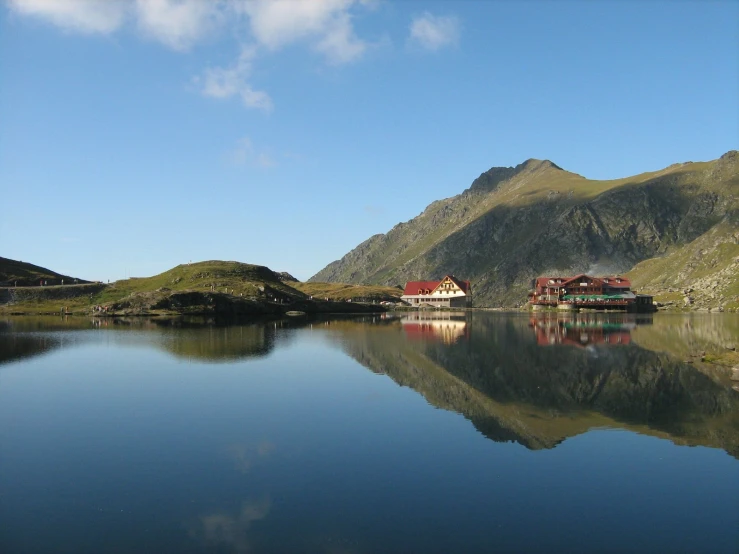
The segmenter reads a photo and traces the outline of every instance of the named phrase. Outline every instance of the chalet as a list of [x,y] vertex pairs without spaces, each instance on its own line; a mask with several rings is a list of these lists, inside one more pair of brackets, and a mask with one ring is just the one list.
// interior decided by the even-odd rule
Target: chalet
[[472,291],[470,282],[459,280],[451,274],[438,281],[411,281],[407,282],[401,299],[415,307],[458,308],[472,307]]
[[532,306],[555,306],[559,308],[573,308],[617,309],[631,311],[653,311],[654,307],[652,297],[647,295],[637,295],[631,288],[631,283],[628,278],[620,276],[611,276],[595,277],[584,274],[580,274],[573,277],[539,277],[534,282],[534,289],[529,295],[529,301]]

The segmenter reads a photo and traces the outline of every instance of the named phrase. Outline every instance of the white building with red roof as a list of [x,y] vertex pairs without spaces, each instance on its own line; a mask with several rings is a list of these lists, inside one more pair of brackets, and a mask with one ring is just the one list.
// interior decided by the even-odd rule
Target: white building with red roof
[[410,281],[406,283],[402,300],[414,306],[423,307],[465,308],[472,306],[472,290],[470,282],[461,280],[452,275],[448,275],[437,281]]

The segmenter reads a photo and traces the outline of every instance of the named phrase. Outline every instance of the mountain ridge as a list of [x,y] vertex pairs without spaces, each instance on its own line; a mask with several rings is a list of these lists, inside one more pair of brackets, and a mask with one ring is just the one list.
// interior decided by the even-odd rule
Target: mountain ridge
[[640,262],[667,254],[690,243],[722,221],[733,222],[739,191],[739,152],[730,151],[714,161],[678,163],[660,170],[614,180],[591,180],[563,169],[549,160],[530,159],[514,167],[494,167],[484,172],[458,195],[430,203],[418,216],[395,226],[388,232],[374,235],[317,273],[309,281],[342,282],[394,286],[409,280],[438,277],[450,273],[472,280],[477,305],[500,306],[520,306],[525,300],[530,280],[541,273],[554,272],[567,273],[599,269],[603,272],[625,273]]

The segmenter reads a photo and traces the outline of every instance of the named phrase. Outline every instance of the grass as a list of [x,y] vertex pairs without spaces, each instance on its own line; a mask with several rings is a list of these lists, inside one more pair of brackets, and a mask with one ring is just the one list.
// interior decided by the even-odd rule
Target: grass
[[[119,301],[133,294],[188,290],[205,292],[213,290],[246,297],[277,297],[299,299],[306,298],[306,294],[280,281],[274,273],[266,267],[236,262],[220,261],[207,261],[190,264],[183,264],[156,276],[121,280],[104,287],[102,291],[90,295],[86,293],[84,288],[79,287],[80,296],[73,298],[56,299],[47,297],[54,291],[50,290],[46,293],[39,287],[34,287],[33,291],[38,293],[38,297],[17,304],[0,306],[0,313],[10,313],[19,312],[36,314],[49,313],[59,313],[62,306],[66,306],[68,311],[74,313],[88,313],[93,305],[109,305]],[[73,291],[74,287],[48,287],[48,289],[63,289]]]
[[307,295],[312,296],[318,299],[327,298],[331,300],[345,301],[350,299],[356,301],[360,300],[389,301],[397,301],[404,292],[400,289],[395,287],[352,285],[353,284],[311,282],[303,283],[292,283],[293,287]]
[[[634,287],[645,292],[653,293],[658,301],[674,300],[682,302],[683,293],[679,292],[668,293],[664,288],[683,289],[691,287],[702,279],[715,280],[718,286],[715,292],[724,296],[724,309],[736,309],[739,305],[739,276],[731,267],[739,257],[739,246],[734,239],[735,227],[730,221],[724,221],[685,246],[675,248],[663,257],[650,259],[636,265],[627,275],[632,281]],[[702,291],[698,291],[692,295],[700,295]]]
[[[58,284],[64,279],[68,284],[73,282],[75,278],[57,273],[48,269],[25,262],[0,257],[0,282],[6,282],[12,284],[16,283],[20,286],[29,286],[38,285],[42,279],[54,284]],[[79,282],[86,283],[87,281],[78,279]]]
[[[671,184],[677,186],[705,180],[704,172],[712,167],[712,162],[677,164],[661,170],[615,180],[591,180],[534,159],[526,168],[503,182],[490,193],[461,195],[431,203],[419,216],[400,227],[388,232],[382,244],[375,243],[367,256],[369,273],[359,278],[369,282],[389,282],[395,269],[422,257],[443,240],[471,224],[495,208],[519,208],[547,201],[548,196],[555,193],[559,203],[579,204],[590,200],[608,191],[645,185],[653,182],[657,184],[664,183],[664,178],[669,177]],[[357,268],[351,266],[339,277],[351,281],[349,274]],[[414,240],[408,240],[408,232],[423,230]],[[452,218],[443,216],[446,210],[451,210]]]

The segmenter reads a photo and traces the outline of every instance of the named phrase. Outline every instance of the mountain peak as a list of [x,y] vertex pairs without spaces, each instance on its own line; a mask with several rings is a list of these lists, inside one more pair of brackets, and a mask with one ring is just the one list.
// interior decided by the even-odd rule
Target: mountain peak
[[542,169],[548,169],[550,168],[558,170],[562,170],[562,168],[558,166],[549,160],[542,160],[531,158],[516,166],[516,169],[519,170],[519,169],[532,171]]
[[531,172],[549,169],[554,169],[562,171],[560,167],[548,160],[542,160],[531,158],[514,167],[494,167],[483,173],[473,182],[469,190],[474,191],[490,191],[505,180],[509,179],[522,172]]

